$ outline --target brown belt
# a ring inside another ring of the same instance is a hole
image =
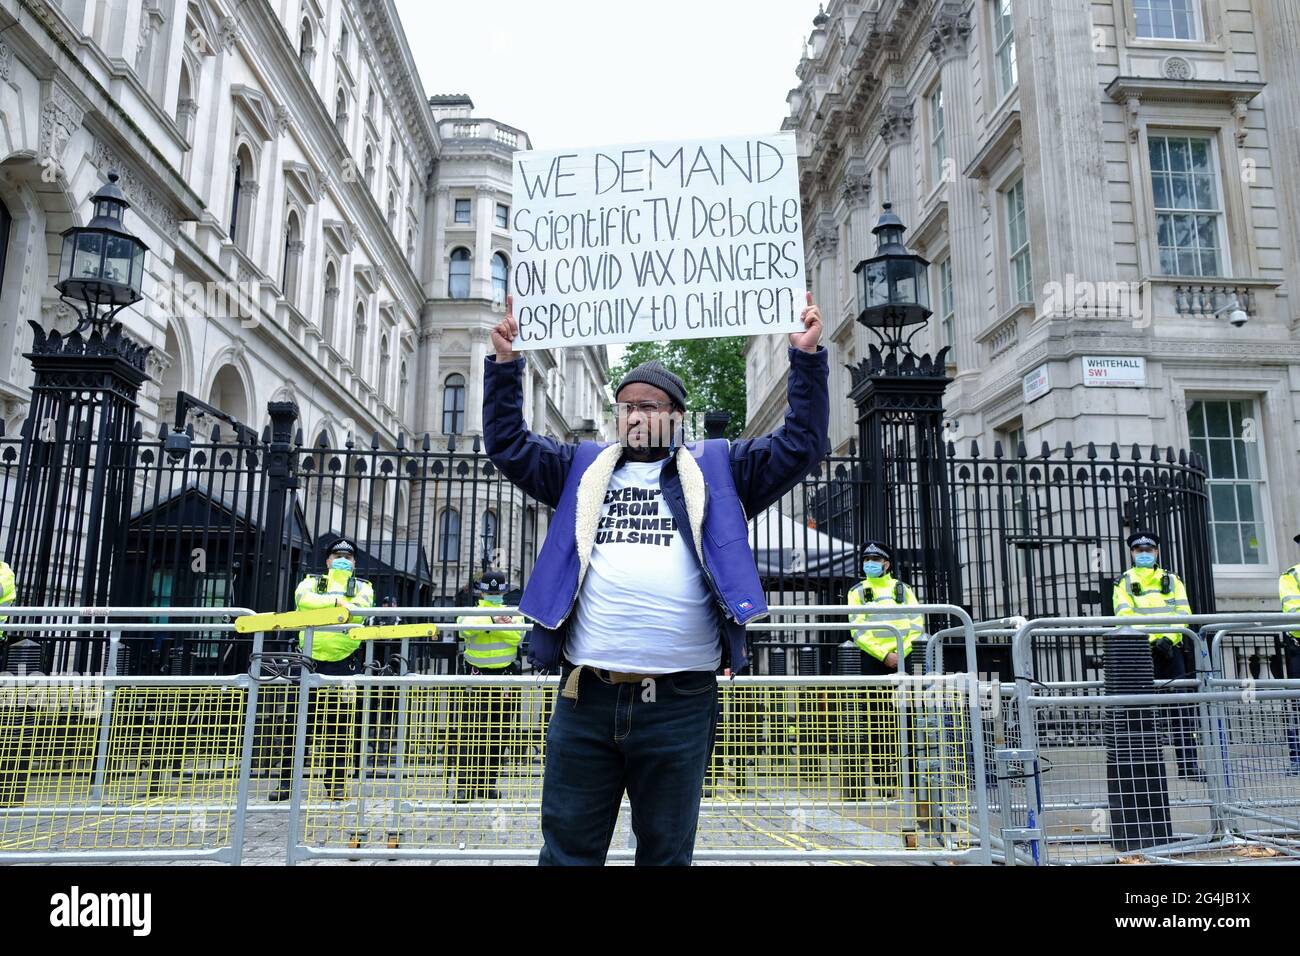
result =
[[[617,684],[624,683],[640,683],[648,679],[655,680],[665,675],[657,674],[633,673],[610,671],[588,665],[576,665],[568,676],[561,691],[561,696],[568,699],[578,700],[579,685],[581,672],[585,669],[591,671],[599,678],[609,683]]]

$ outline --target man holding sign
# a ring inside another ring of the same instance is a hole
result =
[[[522,415],[524,360],[514,350],[520,332],[511,298],[492,336],[496,357],[485,360],[484,427],[487,454],[508,479],[556,511],[518,608],[534,622],[528,658],[537,669],[560,669],[561,688],[548,728],[542,813],[542,865],[603,865],[625,789],[631,802],[637,865],[687,865],[692,859],[702,787],[718,720],[716,669],[725,663],[735,673],[748,665],[744,625],[768,612],[748,538],[747,518],[764,510],[817,466],[828,448],[828,355],[819,344],[823,322],[809,292],[789,347],[788,410],[783,426],[767,436],[730,442],[711,440],[683,446],[679,437],[688,394],[680,378],[655,361],[628,372],[615,393],[619,444],[563,443],[528,431]]]

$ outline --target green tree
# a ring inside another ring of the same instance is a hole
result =
[[[706,411],[726,410],[731,416],[724,434],[731,439],[739,437],[747,418],[744,346],[746,336],[632,343],[628,346],[620,363],[611,369],[611,388],[615,388],[624,375],[639,364],[654,359],[682,378],[687,390],[688,417],[696,416],[699,436],[703,438],[703,416]]]

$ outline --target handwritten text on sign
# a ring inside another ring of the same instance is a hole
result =
[[[511,287],[519,330],[515,349],[786,332],[802,329],[799,316],[806,303],[801,214],[794,133],[673,142],[563,151],[528,151],[514,154]]]

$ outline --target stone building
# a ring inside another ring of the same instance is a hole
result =
[[[798,131],[808,275],[827,320],[835,396],[849,393],[848,364],[863,359],[871,334],[858,323],[852,269],[875,248],[870,230],[887,201],[907,224],[908,246],[928,258],[932,319],[914,344],[948,351],[947,432],[964,453],[974,439],[986,455],[998,439],[1012,452],[1022,440],[1032,454],[1070,442],[1187,448],[1208,462],[1213,560],[1220,608],[1274,604],[1277,574],[1297,560],[1291,538],[1300,525],[1297,449],[1300,414],[1300,298],[1292,287],[1300,269],[1300,183],[1290,174],[1300,141],[1300,2],[1285,0],[832,0],[814,21],[784,127]],[[785,365],[779,344],[756,337],[749,345],[749,433],[761,433],[780,420]],[[853,406],[842,397],[832,412],[832,444],[841,452],[856,431]]]

